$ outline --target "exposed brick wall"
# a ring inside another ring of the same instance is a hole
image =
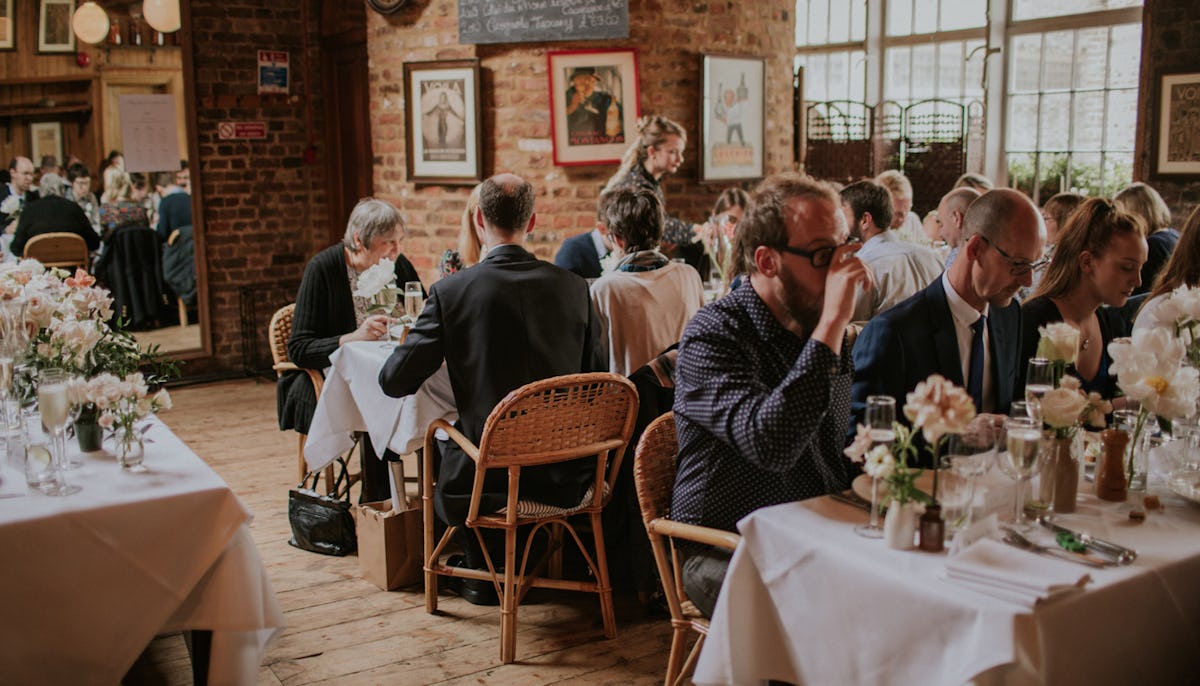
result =
[[[1157,155],[1157,140],[1156,131],[1160,117],[1160,80],[1164,73],[1195,72],[1200,70],[1200,13],[1194,0],[1146,0],[1143,12],[1143,45],[1138,110],[1139,114],[1135,152],[1134,176],[1157,189],[1171,208],[1175,226],[1180,228],[1190,213],[1200,202],[1200,176],[1159,175],[1153,174]]]
[[[320,153],[322,116],[317,24],[319,1],[308,0],[308,25],[301,3],[267,3],[260,0],[191,0],[199,162],[213,358],[190,363],[185,370],[191,374],[240,368],[243,362],[240,287],[298,281],[309,258],[323,246],[326,229],[325,173],[319,154],[315,164],[305,165],[302,157],[312,135]],[[291,95],[257,95],[257,49],[286,50],[290,55]],[[220,141],[217,124],[226,120],[266,122],[267,139],[259,141]],[[306,80],[304,37],[308,34],[312,84]],[[305,98],[312,96],[312,130],[306,118]],[[265,318],[255,334],[266,331]]]
[[[368,11],[368,51],[370,59],[372,133],[376,158],[375,193],[403,209],[410,228],[404,251],[427,280],[433,278],[441,251],[455,245],[461,212],[470,188],[414,185],[406,181],[402,75],[404,62],[450,59],[479,58],[482,68],[483,158],[485,176],[508,170],[530,179],[537,191],[538,222],[531,244],[535,254],[550,260],[563,238],[592,229],[598,192],[617,166],[555,167],[550,147],[550,109],[546,51],[630,47],[637,48],[642,114],[661,113],[679,122],[690,134],[686,160],[676,175],[665,178],[668,210],[689,221],[704,220],[723,185],[699,185],[696,149],[699,143],[700,44],[706,52],[768,57],[767,173],[792,169],[792,107],[793,1],[763,0],[756,2],[652,0],[631,3],[629,40],[463,46],[457,43],[457,0],[429,0],[387,17]]]

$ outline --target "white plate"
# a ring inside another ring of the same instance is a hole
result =
[[[1172,472],[1169,479],[1169,488],[1176,494],[1195,503],[1200,503],[1200,470],[1194,469],[1188,469]]]

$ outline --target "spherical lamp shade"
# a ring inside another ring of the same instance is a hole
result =
[[[110,21],[104,9],[90,0],[80,6],[73,15],[72,26],[75,34],[81,41],[91,44],[99,44],[107,38],[110,26]]]
[[[143,0],[143,16],[150,26],[163,33],[168,33],[180,30],[181,24],[179,0]]]

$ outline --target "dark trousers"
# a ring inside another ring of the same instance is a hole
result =
[[[682,584],[685,594],[706,617],[711,617],[727,572],[732,552],[718,548],[708,547],[690,554],[681,567]]]

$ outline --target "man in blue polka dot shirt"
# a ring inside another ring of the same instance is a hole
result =
[[[767,179],[756,191],[737,228],[737,249],[749,276],[728,296],[702,309],[687,326],[679,347],[674,409],[680,450],[671,514],[674,520],[733,531],[740,518],[761,507],[822,495],[848,486],[852,470],[841,452],[850,411],[851,363],[844,333],[853,313],[856,289],[873,287],[871,272],[854,254],[860,246],[846,244],[849,234],[838,196],[827,184],[790,172]],[[691,548],[683,567],[685,591],[700,609],[710,616],[729,561],[729,552],[708,548]]]

